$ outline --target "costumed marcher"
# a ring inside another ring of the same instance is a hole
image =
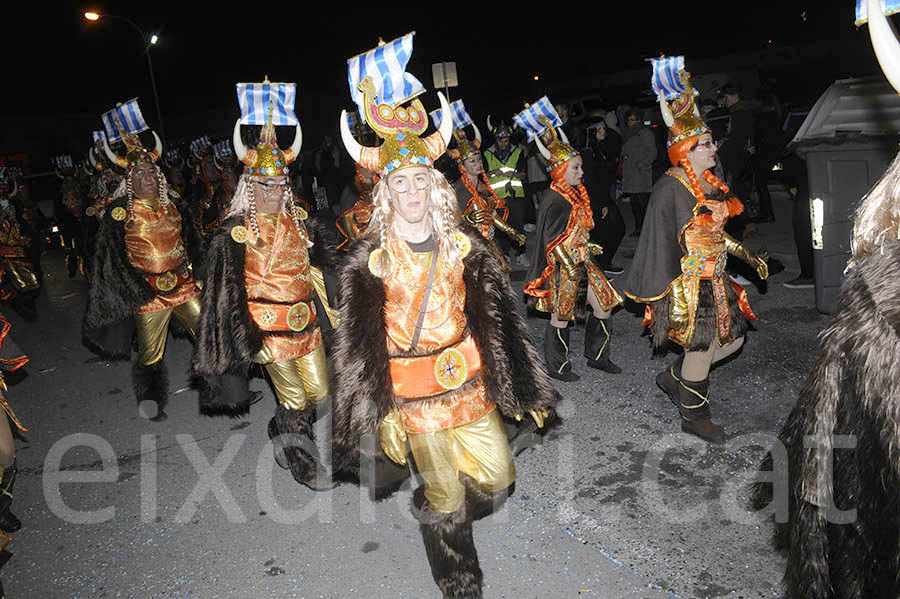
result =
[[[346,186],[342,193],[340,203],[343,212],[336,222],[336,227],[345,239],[336,247],[348,252],[350,244],[365,235],[373,211],[372,198],[372,188],[379,178],[376,173],[357,164],[355,168],[355,175],[351,186]]]
[[[508,210],[507,223],[516,230],[522,230],[526,224],[534,223],[534,206],[526,195],[525,182],[527,178],[527,158],[523,147],[512,143],[512,127],[503,121],[496,126],[492,126],[492,120],[488,116],[487,123],[495,142],[482,153],[487,166],[487,175],[492,189],[498,197],[504,201]],[[525,254],[519,252],[517,243],[509,243],[506,252],[510,260],[510,266],[515,267],[520,259],[525,260]]]
[[[655,378],[657,384],[679,409],[682,430],[708,441],[720,443],[725,440],[724,430],[712,421],[709,399],[709,371],[712,365],[736,352],[743,343],[749,320],[757,319],[750,308],[745,290],[724,272],[726,257],[731,254],[747,262],[764,279],[769,275],[766,262],[723,231],[729,217],[742,212],[741,203],[711,171],[715,164],[716,146],[695,105],[689,74],[674,61],[666,64],[672,69],[671,80],[682,84],[674,90],[666,90],[653,81],[654,89],[659,95],[663,118],[669,129],[667,147],[672,166],[654,186],[634,259],[623,287],[626,294],[635,301],[646,304],[643,326],[649,326],[655,350],[660,349],[670,340],[684,349],[684,354]]]
[[[54,205],[54,217],[59,228],[65,253],[65,261],[68,275],[71,279],[79,272],[84,275],[83,249],[80,244],[83,240],[81,219],[83,215],[82,199],[76,169],[69,155],[57,156],[54,161],[56,175],[60,181],[60,189],[58,198]]]
[[[576,381],[580,378],[572,369],[569,356],[570,342],[569,322],[574,319],[580,283],[587,282],[587,301],[591,308],[586,324],[584,354],[590,367],[612,374],[619,374],[622,369],[611,361],[611,335],[607,322],[612,310],[624,301],[592,257],[602,253],[602,248],[588,239],[594,225],[589,196],[583,184],[583,158],[557,132],[550,119],[542,115],[530,121],[537,147],[546,160],[552,183],[541,199],[537,228],[537,238],[523,293],[535,298],[534,307],[539,311],[551,314],[544,334],[544,356],[550,376],[563,381]]]
[[[221,217],[227,204],[228,198],[224,197],[225,190],[222,184],[223,175],[222,171],[215,162],[216,158],[214,148],[207,136],[203,136],[191,143],[190,149],[193,160],[192,183],[191,187],[193,195],[191,203],[194,213],[194,224],[196,229],[206,243],[219,226]]]
[[[336,467],[358,470],[363,437],[378,438],[381,451],[396,463],[407,465],[407,443],[424,485],[414,490],[413,503],[433,577],[445,598],[481,599],[483,577],[473,539],[473,522],[489,513],[504,500],[515,478],[513,460],[501,418],[532,418],[540,427],[559,398],[528,337],[528,330],[507,276],[478,232],[460,221],[457,200],[448,182],[432,165],[445,149],[453,130],[445,98],[439,93],[444,118],[438,132],[422,138],[428,120],[418,99],[407,107],[392,107],[388,99],[378,96],[370,76],[359,83],[366,120],[385,142],[379,147],[362,147],[351,137],[342,114],[341,127],[345,146],[355,161],[382,174],[373,191],[374,208],[369,235],[355,244],[340,275],[340,323],[334,339],[334,439]]]
[[[900,551],[900,421],[897,416],[900,403],[900,258],[900,154],[857,207],[850,243],[851,255],[831,322],[819,336],[819,355],[775,444],[787,459],[774,466],[771,454],[760,469],[767,473],[768,482],[755,484],[754,504],[761,509],[772,500],[772,488],[787,494],[787,513],[777,513],[776,542],[787,558],[783,582],[784,595],[793,599],[894,599],[900,595],[897,561]],[[900,46],[878,0],[867,2],[868,25],[873,48],[891,85],[900,93]]]
[[[278,404],[267,430],[273,440],[277,464],[290,470],[296,481],[318,490],[333,487],[327,465],[314,450],[314,426],[330,409],[330,386],[322,329],[337,317],[328,305],[322,272],[312,264],[334,268],[333,243],[329,243],[324,229],[295,204],[287,169],[300,151],[303,136],[292,106],[270,104],[263,89],[286,90],[295,84],[266,83],[253,84],[261,95],[259,105],[268,106],[267,114],[258,115],[242,103],[242,116],[235,124],[233,139],[236,158],[245,165],[225,220],[212,238],[207,256],[207,277],[204,283],[198,338],[193,362],[195,371],[205,379],[200,394],[201,414],[235,416],[247,413],[255,398],[247,388],[252,365],[261,364],[272,382]],[[295,139],[287,151],[278,147],[272,117],[285,124],[295,124]],[[263,125],[258,144],[248,150],[241,138],[241,124]],[[291,434],[300,436],[299,443],[289,443]],[[251,84],[238,84],[240,100],[242,89]],[[318,426],[328,428],[327,418]]]
[[[114,194],[98,230],[84,322],[84,338],[90,348],[107,359],[130,359],[133,333],[137,333],[137,355],[132,368],[132,381],[137,402],[154,401],[158,411],[151,419],[159,422],[167,417],[164,410],[168,396],[167,370],[163,358],[170,321],[175,317],[191,336],[195,335],[200,310],[199,289],[194,278],[201,275],[202,260],[189,213],[175,192],[169,189],[167,181],[156,163],[162,151],[162,143],[154,132],[155,150],[144,149],[136,132],[119,129],[127,151],[126,157],[117,156],[103,138],[104,149],[110,161],[125,169],[126,176]],[[116,126],[121,127],[121,120],[117,117]]]
[[[9,302],[15,311],[26,321],[32,322],[37,319],[36,300],[41,284],[40,272],[35,267],[35,242],[33,230],[25,218],[23,203],[15,201],[21,189],[14,170],[4,166],[0,178],[0,300]]]
[[[460,211],[464,219],[476,228],[487,241],[489,248],[506,272],[511,269],[494,240],[496,230],[500,230],[507,235],[520,247],[525,244],[526,236],[520,233],[507,223],[509,211],[504,200],[498,197],[492,188],[489,180],[484,172],[482,157],[480,150],[481,136],[476,124],[472,122],[475,135],[474,142],[468,139],[464,130],[455,123],[453,135],[457,145],[447,153],[456,161],[461,176],[453,185]]]
[[[11,534],[21,529],[22,523],[11,511],[11,506],[14,496],[13,492],[17,473],[15,446],[10,421],[22,432],[28,431],[17,418],[7,399],[7,387],[2,373],[15,371],[24,366],[29,360],[8,336],[11,326],[4,316],[0,313],[0,409],[0,471],[2,475],[0,479],[0,552],[14,539]],[[0,585],[0,597],[3,597],[2,583]]]

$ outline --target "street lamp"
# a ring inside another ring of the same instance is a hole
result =
[[[99,21],[102,17],[124,21],[132,27],[139,35],[142,41],[147,58],[150,77],[153,94],[158,116],[160,136],[164,144],[166,139],[160,105],[155,80],[150,51],[150,47],[156,45],[159,40],[158,36],[154,34],[148,37],[130,18],[93,11],[86,11],[83,16],[88,21],[94,22]]]

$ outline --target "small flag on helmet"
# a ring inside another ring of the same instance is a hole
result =
[[[213,147],[214,154],[217,159],[223,159],[229,157],[233,155],[231,143],[229,140],[224,140],[215,144]]]
[[[654,93],[657,97],[661,95],[668,100],[674,99],[686,90],[686,86],[685,81],[682,76],[685,67],[684,62],[684,56],[676,56],[674,57],[665,57],[650,59],[652,72],[651,85]]]
[[[121,138],[120,129],[127,133],[138,134],[149,129],[143,117],[136,97],[104,113],[101,117],[105,130],[107,138],[110,142],[115,142]]]
[[[425,89],[421,82],[414,76],[404,71],[411,56],[415,32],[411,32],[388,43],[381,43],[374,49],[348,59],[348,81],[352,98],[359,108],[360,115],[364,115],[364,97],[358,86],[365,77],[371,77],[375,87],[378,102],[394,107],[410,100],[423,93]]]
[[[191,142],[189,147],[191,154],[194,158],[200,158],[200,156],[211,144],[209,139],[207,135],[205,135],[199,138],[198,138]]]
[[[544,96],[513,117],[514,123],[527,132],[528,140],[531,141],[535,135],[540,135],[548,126],[541,122],[539,117],[543,117],[548,120],[550,125],[554,127],[558,127],[562,125],[562,121],[552,104],[547,96]]]
[[[71,155],[60,155],[55,157],[50,161],[53,166],[58,169],[69,169],[73,168],[73,161]]]
[[[467,112],[462,99],[454,101],[450,105],[450,111],[453,122],[454,129],[462,129],[473,124],[473,121]],[[439,128],[442,120],[442,109],[437,109],[429,113],[436,128]]]
[[[868,21],[867,0],[857,0],[855,14],[855,25],[860,26]],[[884,14],[889,16],[900,12],[900,0],[880,0],[883,7]]]
[[[92,140],[94,145],[98,144],[102,145],[105,135],[102,130],[96,130],[92,132]]]
[[[273,83],[266,80],[261,83],[236,83],[238,101],[241,112],[241,125],[266,125],[269,117],[270,106],[272,111],[272,124],[276,126],[294,126],[299,123],[295,113],[296,83]]]

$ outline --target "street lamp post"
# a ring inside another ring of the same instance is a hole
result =
[[[84,13],[85,19],[89,21],[97,21],[102,17],[124,21],[132,27],[139,35],[144,45],[144,50],[147,57],[149,71],[152,90],[157,111],[157,115],[159,123],[159,129],[160,137],[165,145],[166,139],[160,104],[156,86],[154,72],[151,58],[150,47],[154,45],[158,42],[158,38],[156,34],[148,37],[142,29],[128,17],[90,11]]]

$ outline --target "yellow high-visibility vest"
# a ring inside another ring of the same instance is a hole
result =
[[[511,188],[514,198],[524,198],[524,187],[521,178],[513,177],[513,173],[518,173],[516,167],[522,152],[520,147],[516,147],[511,153],[506,161],[502,161],[489,150],[484,153],[488,166],[488,176],[492,188],[499,198],[504,199],[509,198]]]

